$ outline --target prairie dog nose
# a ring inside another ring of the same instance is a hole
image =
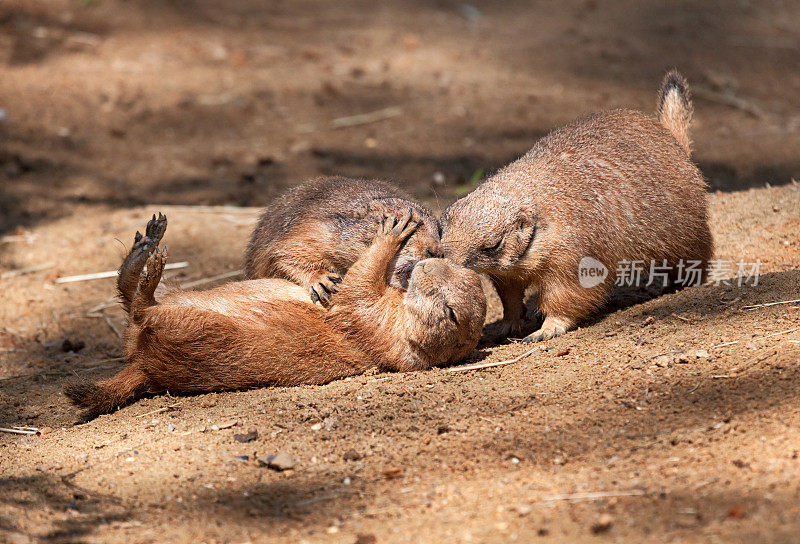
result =
[[[427,249],[427,258],[444,258],[444,249],[442,243],[436,243],[431,245]]]

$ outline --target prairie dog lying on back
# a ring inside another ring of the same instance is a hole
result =
[[[358,180],[340,177],[317,178],[293,188],[266,207],[251,237],[245,256],[245,277],[249,279],[273,277],[287,279],[307,288],[313,301],[327,302],[348,269],[368,248],[382,218],[387,214],[402,215],[410,208],[423,223],[403,247],[392,266],[390,283],[393,288],[405,289],[412,270],[417,262],[426,258],[443,256],[439,235],[439,222],[427,209],[414,202],[397,188],[385,182],[376,180]]]
[[[666,263],[674,273],[679,261],[701,261],[703,269],[714,250],[708,222],[706,185],[701,174],[690,159],[689,126],[693,109],[683,76],[673,71],[664,78],[659,97],[657,119],[633,110],[613,110],[591,115],[558,129],[541,139],[526,155],[499,171],[468,195],[452,204],[442,215],[442,241],[447,258],[490,276],[503,304],[505,333],[520,331],[525,288],[533,285],[538,292],[538,310],[546,317],[541,329],[526,337],[527,341],[540,341],[563,333],[604,303],[614,283],[618,262],[631,261]],[[608,278],[597,286],[586,288],[579,283],[579,264],[584,257],[595,259],[609,270]]]
[[[460,360],[470,354],[479,341],[487,307],[478,274],[440,258],[423,259],[412,269],[406,293],[389,287],[386,274],[397,253],[419,225],[408,212],[402,219],[384,218],[370,246],[344,276],[329,310],[311,302],[305,289],[287,280],[267,279],[230,283],[208,291],[191,292],[175,290],[155,301],[154,294],[166,262],[166,250],[156,249],[166,227],[166,218],[160,215],[148,223],[145,237],[137,233],[134,245],[120,269],[118,288],[122,305],[130,315],[124,337],[127,366],[112,378],[97,383],[85,382],[66,386],[65,393],[89,418],[112,411],[144,393],[221,391],[275,385],[322,384],[376,367],[387,371],[411,371]]]

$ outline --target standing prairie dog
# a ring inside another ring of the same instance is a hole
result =
[[[486,304],[478,274],[440,258],[425,259],[413,266],[405,293],[388,287],[387,272],[397,253],[419,225],[409,212],[400,219],[384,217],[370,246],[348,270],[327,310],[309,300],[306,289],[284,279],[264,279],[230,283],[211,290],[194,292],[175,290],[155,300],[155,291],[166,263],[166,249],[156,248],[166,228],[166,218],[160,214],[148,223],[145,237],[137,233],[134,245],[119,271],[118,292],[130,319],[124,337],[127,366],[114,377],[97,383],[85,382],[66,386],[65,393],[90,418],[113,410],[144,393],[220,391],[272,385],[322,384],[373,368],[391,371],[409,371],[457,361],[469,355],[478,343],[485,318]]]
[[[524,311],[523,297],[527,286],[536,287],[538,310],[546,317],[541,328],[524,339],[537,342],[564,333],[605,302],[614,283],[618,263],[640,261],[662,265],[665,261],[673,273],[681,260],[701,262],[703,268],[713,252],[713,242],[708,223],[706,186],[702,175],[690,159],[689,126],[693,109],[685,79],[674,70],[666,75],[661,87],[656,118],[635,111],[620,109],[594,114],[555,130],[538,142],[526,155],[499,171],[470,194],[451,205],[442,216],[442,241],[447,258],[491,277],[504,306],[504,333],[519,332]],[[586,289],[579,281],[579,265],[585,256],[597,260],[608,269],[608,277],[600,284]]]
[[[347,270],[368,248],[382,218],[385,214],[401,215],[411,208],[423,223],[403,247],[392,266],[390,285],[395,288],[405,289],[412,270],[417,262],[425,258],[442,256],[438,221],[427,209],[414,202],[397,188],[385,182],[374,180],[358,180],[340,177],[326,177],[312,180],[290,190],[265,209],[252,235],[245,254],[245,277],[249,279],[274,277],[290,280],[308,289],[312,300],[327,303]]]

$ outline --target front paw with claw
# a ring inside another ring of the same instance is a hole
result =
[[[415,231],[421,223],[421,221],[412,220],[414,212],[410,209],[405,215],[399,218],[395,216],[384,216],[379,225],[376,236],[376,240],[381,239],[387,239],[398,244],[398,246],[407,240]]]
[[[325,271],[320,274],[316,281],[312,282],[309,288],[310,296],[313,302],[319,302],[325,306],[330,305],[330,296],[338,291],[338,285],[342,280],[342,276],[334,273]]]
[[[562,335],[573,328],[573,322],[567,319],[559,318],[547,317],[544,321],[541,328],[522,339],[522,343],[532,343],[547,340]]]

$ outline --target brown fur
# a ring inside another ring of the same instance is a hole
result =
[[[414,264],[420,260],[443,255],[439,237],[439,223],[430,211],[412,201],[396,187],[378,180],[357,180],[339,177],[317,178],[290,190],[265,209],[253,233],[245,255],[245,276],[250,279],[271,277],[287,279],[306,287],[314,301],[321,299],[327,303],[331,293],[336,291],[338,283],[353,263],[366,251],[381,219],[386,214],[402,215],[411,208],[424,223],[403,248],[392,266],[391,284],[393,288],[404,289]]]
[[[401,220],[387,219],[380,226],[374,240],[346,274],[329,310],[311,302],[303,288],[283,279],[263,279],[231,283],[212,290],[198,292],[172,291],[156,303],[153,296],[166,260],[166,252],[153,248],[144,275],[138,259],[127,258],[120,275],[120,285],[127,284],[130,274],[138,267],[139,283],[130,301],[130,320],[124,336],[127,367],[114,377],[95,384],[82,382],[68,386],[64,392],[76,404],[84,408],[86,418],[108,412],[145,393],[231,390],[273,385],[322,384],[375,367],[390,371],[409,371],[454,362],[467,356],[479,341],[486,305],[478,274],[439,258],[423,259],[413,269],[406,293],[388,287],[387,268],[418,225],[409,213]],[[142,246],[140,234],[130,253],[137,253]]]
[[[444,247],[447,258],[490,276],[504,305],[505,333],[521,329],[524,290],[532,284],[538,292],[538,310],[547,317],[541,329],[526,339],[539,340],[563,333],[604,303],[614,283],[618,263],[623,260],[664,261],[674,267],[680,259],[707,261],[713,254],[713,243],[707,220],[706,185],[701,174],[689,158],[688,124],[691,114],[684,78],[669,73],[662,89],[659,120],[632,110],[613,110],[588,116],[556,130],[538,142],[529,153],[503,169],[445,211],[442,218]],[[605,282],[589,290],[579,285],[578,266],[583,256],[594,257],[609,269]]]

